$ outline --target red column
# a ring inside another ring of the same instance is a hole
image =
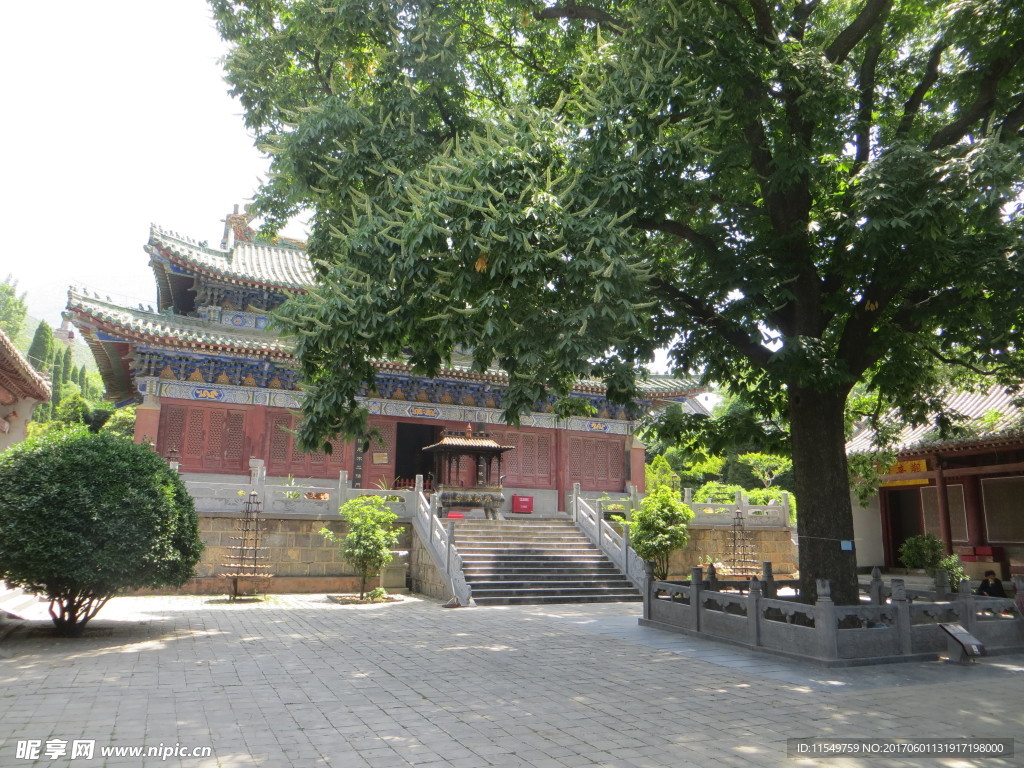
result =
[[[943,543],[945,554],[950,554],[952,550],[952,537],[946,484],[939,455],[935,455],[933,459],[935,466],[935,475],[938,514],[940,531],[940,537]]]
[[[158,441],[158,434],[160,410],[159,401],[155,406],[142,404],[137,407],[134,434],[134,443],[151,443],[155,446]]]
[[[984,545],[987,541],[984,516],[983,500],[981,492],[981,478],[977,476],[967,476],[963,478],[964,498],[966,515],[968,546]]]

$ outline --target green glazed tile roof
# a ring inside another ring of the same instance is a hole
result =
[[[303,250],[260,243],[238,243],[229,251],[215,249],[164,229],[154,224],[150,231],[149,247],[161,251],[172,259],[194,267],[197,271],[244,283],[276,287],[294,291],[301,291],[313,285],[313,271]]]
[[[107,326],[106,331],[116,330],[123,332],[128,339],[162,342],[170,346],[211,347],[277,356],[290,355],[290,347],[272,333],[249,329],[245,332],[238,332],[221,325],[186,316],[151,312],[139,309],[132,309],[92,297],[72,289],[68,295],[68,311],[90,320],[98,326]]]

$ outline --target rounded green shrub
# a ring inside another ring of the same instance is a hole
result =
[[[150,447],[102,432],[95,433],[79,428],[48,433],[25,441],[0,454],[0,574],[9,584],[47,595],[51,599],[50,613],[59,634],[77,635],[111,597],[124,590],[181,585],[191,577],[202,552],[196,510],[183,482]]]
[[[679,500],[677,491],[667,486],[658,486],[646,496],[628,521],[631,545],[639,557],[653,564],[653,576],[661,581],[668,578],[669,560],[672,552],[685,546],[688,540],[687,523],[695,517],[690,507]]]
[[[934,569],[938,567],[943,554],[944,547],[942,542],[932,534],[923,534],[910,537],[899,546],[899,559],[907,569]]]

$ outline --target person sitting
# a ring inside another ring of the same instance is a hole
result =
[[[1007,596],[1001,580],[997,578],[994,571],[989,570],[984,573],[984,579],[979,586],[977,590],[977,594],[993,597],[999,597],[1004,598]]]

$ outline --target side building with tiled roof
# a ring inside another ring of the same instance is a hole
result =
[[[994,570],[1004,579],[1013,574],[1024,574],[1024,435],[1024,411],[1018,405],[1019,395],[994,385],[984,391],[956,393],[944,399],[944,409],[961,417],[951,437],[939,438],[933,424],[903,427],[895,439],[896,462],[888,468],[878,493],[865,508],[854,502],[858,566],[900,566],[899,547],[910,537],[928,532],[945,541],[948,550],[959,554],[970,577],[979,579],[985,570]],[[870,453],[874,434],[869,428],[858,429],[847,444],[847,454]]]
[[[25,438],[29,421],[36,405],[49,400],[51,396],[51,388],[49,383],[28,361],[16,348],[13,342],[0,330],[0,452]]]
[[[417,376],[401,361],[380,362],[374,389],[361,398],[382,440],[364,450],[359,442],[337,441],[331,455],[300,453],[294,445],[293,432],[303,395],[289,344],[268,329],[269,314],[292,294],[306,291],[313,283],[312,270],[300,243],[258,243],[242,216],[228,217],[224,242],[216,249],[153,225],[146,247],[157,285],[155,306],[128,308],[72,288],[66,312],[92,350],[105,383],[108,398],[119,404],[139,403],[135,439],[154,443],[161,455],[176,457],[184,473],[246,475],[251,457],[264,459],[269,477],[336,478],[344,469],[356,487],[396,487],[433,468],[421,449],[436,442],[443,431],[481,425],[503,445],[513,446],[503,466],[506,489],[535,497],[540,508],[558,509],[575,482],[588,491],[622,492],[630,482],[643,486],[643,447],[632,437],[635,425],[625,407],[607,401],[599,384],[581,383],[573,394],[588,399],[598,412],[593,418],[557,418],[550,403],[540,403],[514,428],[501,419],[501,402],[507,378],[500,370],[479,374],[456,362],[433,379]],[[695,398],[702,390],[694,381],[652,375],[637,406],[642,413],[669,401],[685,402],[695,413],[703,410]],[[472,484],[473,469],[466,466],[467,484]]]

